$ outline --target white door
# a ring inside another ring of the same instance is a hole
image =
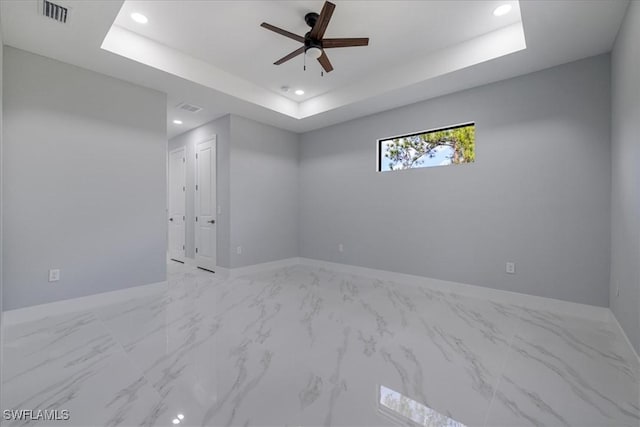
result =
[[[204,269],[214,271],[216,266],[216,152],[216,140],[214,136],[212,140],[197,144],[196,149],[196,220],[195,225],[196,253],[195,257],[197,266]]]
[[[185,193],[186,170],[185,165],[185,149],[181,148],[169,152],[169,187],[168,191],[169,195],[168,218],[168,246],[169,257],[177,261],[184,262],[185,254],[185,210],[186,206]]]

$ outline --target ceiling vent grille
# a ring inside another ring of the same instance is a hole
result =
[[[180,110],[186,111],[192,113],[197,113],[203,110],[203,107],[202,107],[195,105],[186,103],[182,103],[178,104],[177,108]]]
[[[42,0],[41,5],[42,5],[41,10],[42,15],[49,18],[61,23],[66,23],[68,18],[69,10],[68,8],[58,5],[47,0]]]

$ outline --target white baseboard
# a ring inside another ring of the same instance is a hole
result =
[[[618,329],[620,333],[624,338],[627,344],[632,351],[636,357],[639,363],[640,363],[640,356],[633,345],[632,344],[628,336],[625,331],[622,327],[614,313],[610,310],[607,311],[609,311],[610,321],[615,324]]]
[[[3,318],[3,324],[9,325],[26,322],[52,316],[87,310],[115,303],[126,301],[131,299],[153,295],[166,291],[168,283],[164,281],[156,283],[138,286],[75,298],[10,310],[2,312]]]
[[[185,259],[179,260],[171,258],[167,258],[167,262],[169,263],[173,263],[182,264],[194,267],[198,267],[197,266],[195,259],[187,257],[183,258]]]
[[[214,272],[216,278],[223,279],[227,279],[232,277],[236,277],[239,275],[251,273],[254,268],[257,271],[261,271],[264,267],[261,268],[260,266],[267,265],[273,263],[266,263],[262,264],[258,264],[246,267],[231,269],[219,266],[216,266]],[[194,268],[198,268],[197,261],[193,258],[185,257],[183,264]],[[168,260],[172,262],[177,262],[174,260],[170,259]],[[272,268],[279,268],[277,266]],[[274,263],[280,262],[279,260]],[[243,270],[246,269],[246,272]]]
[[[191,258],[185,257],[183,261],[184,264],[187,265],[195,267],[197,267],[197,265],[195,259]]]
[[[293,257],[295,258],[288,258],[280,260],[269,262],[251,265],[242,267],[234,268],[228,270],[230,278],[234,278],[245,275],[250,274],[258,273],[262,272],[301,264],[301,258]]]
[[[601,321],[617,321],[608,308],[589,305],[472,285],[388,271],[305,258],[294,257],[285,259],[236,268],[229,269],[221,267],[216,268],[216,277],[223,279],[233,278],[296,265],[304,265],[329,269],[334,271],[414,285],[428,287],[435,290],[453,292],[462,295],[531,308],[545,310],[571,316]],[[87,309],[149,295],[166,290],[167,281],[104,293],[39,305],[4,312],[3,322],[13,324],[58,314]],[[186,258],[185,265],[195,267],[195,263]],[[625,333],[625,339],[629,341]]]
[[[452,292],[462,295],[476,298],[487,299],[497,302],[512,304],[533,309],[545,310],[565,315],[601,321],[609,321],[609,308],[577,303],[549,298],[467,284],[436,279],[426,277],[393,272],[305,258],[300,258],[300,264],[329,269],[335,271],[367,277],[375,278],[413,285],[425,286],[435,290]]]
[[[215,273],[216,278],[223,279],[229,279],[231,276],[231,270],[227,268],[218,266],[216,266]],[[194,267],[196,267],[197,268],[198,267],[194,265]]]
[[[245,275],[257,273],[295,265],[300,265],[300,259],[296,257],[290,258],[240,267],[232,268],[228,268],[216,266],[215,271],[216,278],[224,279],[235,278]],[[191,267],[198,268],[198,266],[194,258],[185,258],[184,263],[183,264]],[[174,262],[176,260],[170,260]]]
[[[213,272],[216,278],[223,279],[228,279],[230,276],[230,269],[218,266],[216,266]],[[183,265],[195,268],[199,268],[198,267],[196,260],[192,258],[186,257],[181,261],[177,261],[173,259],[169,259],[169,262],[173,262],[182,263]]]
[[[47,317],[91,309],[136,298],[157,294],[167,290],[168,282],[161,282],[80,297],[31,306],[2,312],[2,324],[11,325],[41,319]],[[280,260],[231,269],[216,267],[215,274],[216,278],[226,279],[300,264],[299,257]],[[184,265],[196,268],[195,259],[185,258]]]

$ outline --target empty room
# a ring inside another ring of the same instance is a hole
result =
[[[640,0],[235,0],[0,0],[0,424],[4,426],[179,426],[640,427]]]

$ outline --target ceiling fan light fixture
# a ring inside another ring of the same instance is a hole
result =
[[[306,49],[305,54],[308,58],[313,59],[318,59],[322,54],[322,49],[314,46],[313,46]]]

